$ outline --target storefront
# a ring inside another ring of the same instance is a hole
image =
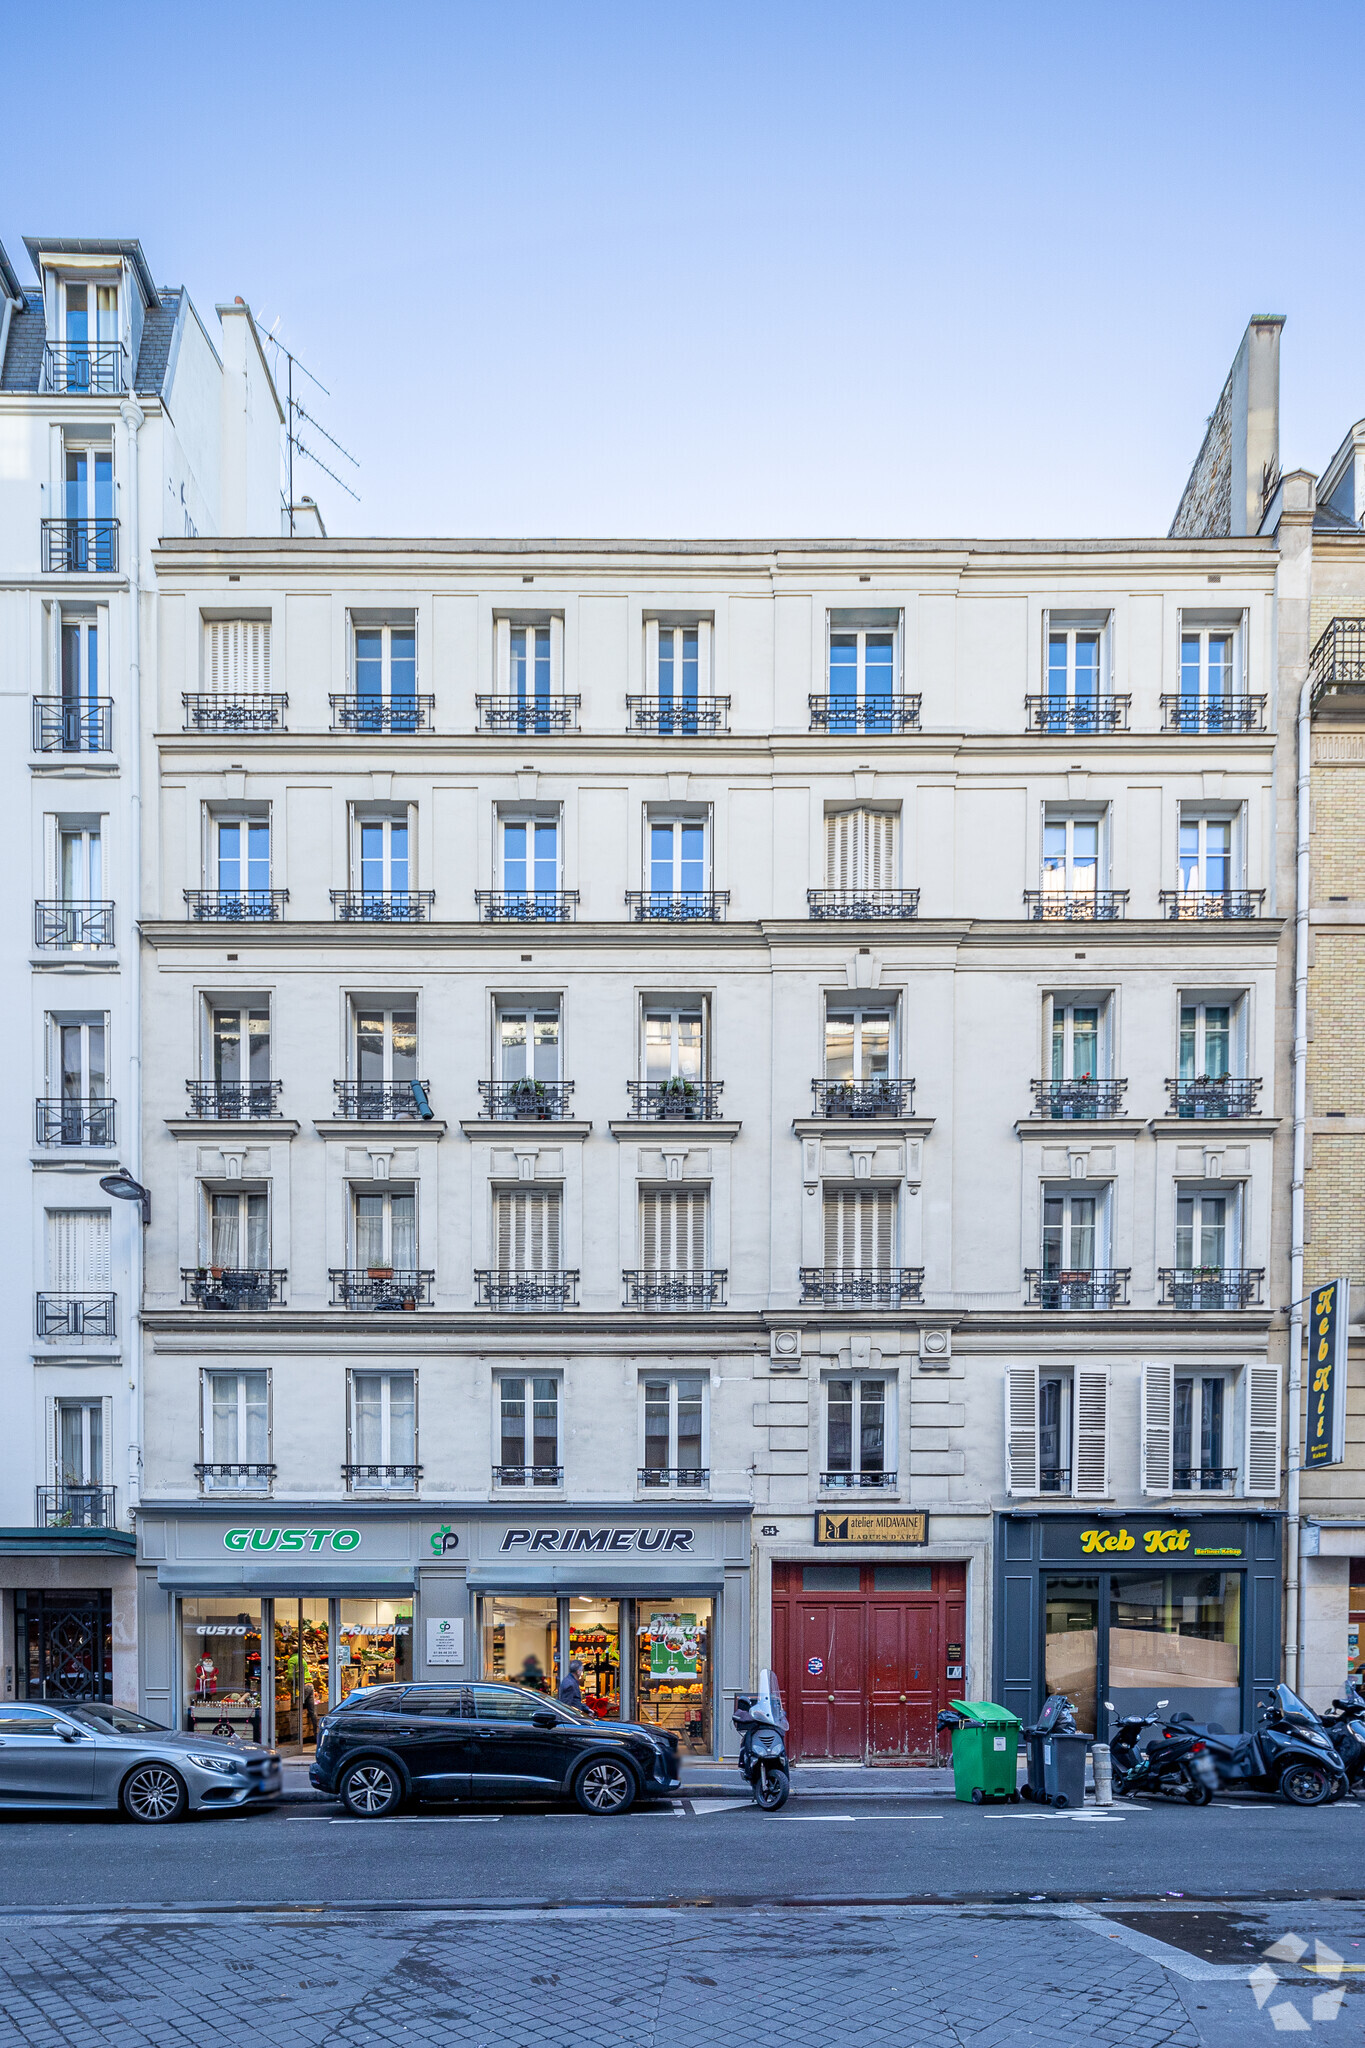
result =
[[[1159,1697],[1199,1721],[1216,1721],[1229,1730],[1253,1726],[1256,1708],[1279,1678],[1282,1520],[1278,1514],[1223,1515],[1191,1513],[1154,1518],[1137,1515],[1100,1520],[1092,1514],[1017,1514],[998,1517],[994,1697],[1029,1722],[1053,1691],[1070,1696],[1082,1730],[1104,1732],[1103,1701],[1125,1711],[1149,1712]]]
[[[0,1530],[0,1660],[14,1698],[53,1701],[102,1700],[132,1706],[136,1700],[134,1540],[130,1532],[96,1526]]]

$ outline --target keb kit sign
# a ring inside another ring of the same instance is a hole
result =
[[[1305,1466],[1312,1467],[1343,1463],[1346,1396],[1350,1281],[1343,1277],[1328,1282],[1309,1296],[1308,1395],[1306,1423]]]

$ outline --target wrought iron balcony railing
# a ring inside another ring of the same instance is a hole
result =
[[[876,696],[863,699],[837,694],[811,694],[808,698],[810,730],[833,734],[852,733],[872,735],[918,730],[920,722],[921,698],[919,694]]]
[[[660,736],[701,736],[727,731],[731,699],[728,695],[670,696],[628,694],[626,698],[628,729],[637,732],[644,731]]]
[[[1070,698],[1044,694],[1026,696],[1026,722],[1028,730],[1046,734],[1092,734],[1128,730],[1131,696],[1110,694]]]
[[[924,1269],[891,1267],[847,1268],[803,1267],[799,1269],[802,1301],[817,1301],[832,1305],[856,1307],[898,1306],[919,1302],[922,1296]]]
[[[185,714],[185,729],[238,735],[283,729],[288,700],[287,693],[234,691],[181,693]]]
[[[835,921],[904,919],[917,917],[920,894],[918,889],[887,888],[883,889],[837,888],[837,889],[807,889],[808,916],[814,921]]]
[[[36,1334],[41,1340],[94,1338],[107,1339],[116,1336],[116,1297],[113,1293],[46,1292],[36,1295]]]
[[[123,344],[116,342],[68,342],[45,342],[42,387],[44,391],[71,396],[84,395],[108,396],[121,394],[127,389],[126,360]]]
[[[1336,617],[1331,620],[1313,647],[1310,655],[1309,672],[1313,685],[1313,704],[1317,704],[1323,695],[1339,691],[1352,692],[1365,689],[1365,617]]]
[[[1224,1491],[1232,1487],[1236,1480],[1238,1468],[1203,1466],[1178,1466],[1173,1468],[1173,1489],[1177,1491]]]
[[[535,1464],[529,1465],[507,1464],[492,1466],[492,1478],[495,1486],[514,1487],[529,1487],[533,1486],[556,1487],[563,1485],[563,1467],[556,1465]]]
[[[868,1470],[821,1471],[819,1483],[822,1491],[895,1491],[898,1474],[894,1471]]]
[[[724,1084],[718,1081],[701,1081],[678,1077],[665,1081],[627,1081],[631,1120],[654,1121],[706,1121],[720,1116],[720,1097]]]
[[[332,890],[329,894],[336,922],[408,923],[429,921],[434,901],[434,890],[412,890],[396,892]]]
[[[1161,1289],[1161,1305],[1183,1311],[1216,1311],[1239,1310],[1261,1305],[1264,1270],[1229,1267],[1159,1268],[1158,1277]]]
[[[1040,1491],[1044,1492],[1064,1494],[1070,1492],[1070,1468],[1058,1466],[1041,1465],[1040,1470]]]
[[[39,1528],[88,1528],[111,1529],[116,1527],[116,1488],[99,1485],[64,1484],[55,1486],[40,1486],[35,1489],[36,1504],[35,1526]]]
[[[1131,1269],[1079,1268],[1053,1270],[1025,1269],[1024,1278],[1029,1297],[1028,1305],[1048,1310],[1091,1311],[1126,1305],[1127,1290],[1131,1275]]]
[[[187,916],[190,920],[229,923],[277,921],[282,920],[289,895],[288,890],[271,888],[225,889],[183,890]]]
[[[85,951],[109,948],[114,944],[114,903],[110,901],[37,901],[35,905],[35,946],[42,950]]]
[[[430,1305],[434,1286],[434,1270],[371,1267],[362,1269],[329,1269],[333,1305],[352,1310],[378,1312],[404,1312]]]
[[[578,890],[536,889],[532,890],[476,890],[475,897],[481,922],[574,922],[579,895]]]
[[[1264,729],[1265,695],[1237,695],[1201,698],[1177,694],[1162,694],[1161,705],[1163,728],[1168,731],[1211,734],[1260,731]]]
[[[626,892],[625,900],[635,922],[670,922],[723,921],[729,899],[729,890],[681,890],[680,891],[630,890]]]
[[[626,1297],[625,1305],[648,1310],[708,1309],[723,1306],[728,1269],[698,1269],[690,1271],[665,1272],[642,1269],[626,1269],[622,1276]]]
[[[501,1269],[475,1269],[474,1278],[479,1306],[500,1310],[506,1309],[523,1311],[556,1310],[576,1306],[576,1293],[580,1276],[577,1270],[526,1272]]]
[[[1036,1117],[1057,1120],[1094,1120],[1117,1117],[1122,1114],[1122,1098],[1127,1085],[1126,1079],[1116,1078],[1094,1079],[1083,1077],[1072,1079],[1034,1079],[1030,1084],[1035,1099],[1033,1113]]]
[[[478,1086],[486,1116],[491,1120],[527,1121],[557,1121],[568,1117],[574,1082],[561,1080],[538,1080],[528,1077],[509,1081],[479,1081]]]
[[[1180,1118],[1201,1119],[1221,1119],[1257,1115],[1256,1099],[1262,1084],[1259,1078],[1223,1076],[1205,1077],[1166,1080],[1172,1114]]]
[[[1026,917],[1033,921],[1116,921],[1125,918],[1129,894],[1128,890],[1064,890],[1045,889],[1023,891]]]
[[[337,1117],[363,1121],[386,1121],[431,1120],[433,1114],[429,1100],[429,1082],[420,1080],[396,1081],[364,1081],[338,1080],[333,1083]]]
[[[226,1121],[242,1121],[269,1118],[278,1114],[278,1102],[283,1083],[279,1080],[262,1080],[242,1082],[224,1082],[208,1080],[188,1080],[186,1085],[190,1100],[190,1112],[194,1117]]]
[[[277,1472],[277,1464],[267,1461],[213,1461],[196,1463],[193,1469],[203,1492],[238,1492],[251,1493],[270,1492]]]
[[[98,697],[71,701],[58,696],[35,696],[32,701],[32,744],[34,752],[74,754],[103,753],[112,751],[112,698]]]
[[[110,518],[43,518],[42,523],[42,569],[50,573],[117,573],[119,568],[119,520]]]
[[[408,734],[433,730],[435,696],[426,694],[385,698],[352,694],[330,694],[332,731],[364,735],[389,733]]]
[[[1262,889],[1215,891],[1177,889],[1160,891],[1161,916],[1174,921],[1252,919],[1262,914],[1266,892]]]
[[[482,694],[475,697],[478,723],[482,730],[527,734],[551,735],[578,729],[581,699],[578,694],[556,694],[526,698],[511,694]]]
[[[422,1478],[423,1467],[416,1463],[346,1463],[341,1469],[347,1491],[415,1491]]]
[[[645,1467],[637,1470],[637,1484],[640,1489],[668,1489],[672,1488],[703,1489],[710,1485],[710,1468],[698,1467],[683,1467],[671,1468]]]
[[[116,1103],[114,1098],[105,1096],[87,1096],[78,1098],[39,1098],[35,1106],[35,1143],[43,1147],[108,1147],[115,1144]]]
[[[274,1305],[282,1304],[287,1273],[285,1269],[225,1268],[202,1267],[181,1268],[183,1304],[197,1303],[206,1310],[217,1312],[260,1312]]]
[[[853,1118],[868,1119],[910,1116],[913,1106],[914,1079],[878,1078],[859,1080],[813,1079],[812,1084],[815,1115],[830,1118]]]

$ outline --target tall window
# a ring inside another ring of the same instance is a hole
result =
[[[223,895],[246,898],[270,889],[270,827],[267,819],[218,817],[212,822],[216,889]]]
[[[1103,669],[1104,637],[1101,626],[1091,624],[1074,626],[1055,624],[1049,629],[1047,648],[1047,694],[1049,711],[1055,706],[1059,718],[1069,711],[1073,722],[1083,722],[1087,711],[1094,715],[1097,699],[1104,691]]]
[[[114,393],[121,388],[118,357],[119,327],[117,286],[73,282],[64,285],[65,390],[69,392]]]
[[[559,1480],[559,1381],[552,1377],[516,1377],[502,1377],[499,1387],[500,1407],[500,1443],[499,1476],[506,1483],[555,1485]]]
[[[406,906],[410,882],[408,821],[386,818],[362,818],[357,821],[356,860],[360,890],[367,900],[396,898],[395,909]]]
[[[107,1082],[106,1049],[106,1022],[101,1019],[79,1022],[59,1022],[55,1027],[56,1050],[59,1065],[61,1098],[64,1110],[68,1107],[78,1116],[86,1102],[105,1097]]]
[[[858,809],[826,813],[826,887],[841,890],[880,890],[896,886],[896,817],[895,813]]]
[[[656,1274],[696,1274],[708,1270],[709,1192],[706,1188],[669,1188],[641,1189],[639,1203],[640,1260],[643,1271]]]
[[[1092,1079],[1100,1076],[1102,1055],[1099,1006],[1094,1004],[1069,1004],[1054,999],[1052,1009],[1050,1074],[1054,1081]]]
[[[1069,1382],[1064,1377],[1040,1377],[1038,1387],[1040,1491],[1065,1492],[1070,1491],[1068,1411]]]
[[[1225,1484],[1223,1460],[1223,1414],[1225,1385],[1222,1373],[1176,1374],[1174,1420],[1171,1435],[1172,1476],[1177,1492],[1192,1488],[1212,1493]]]
[[[269,1376],[266,1370],[238,1371],[208,1370],[204,1376],[204,1433],[207,1464],[239,1469],[206,1474],[206,1486],[213,1491],[261,1490],[267,1475],[240,1468],[267,1465],[270,1456],[269,1407]]]
[[[664,1005],[651,1002],[646,1005],[643,1018],[644,1077],[648,1082],[663,1083],[673,1080],[700,1082],[705,1078],[705,1013],[700,1005]]]
[[[96,445],[83,446],[68,444],[65,449],[65,519],[81,523],[69,536],[65,560],[76,570],[113,571],[116,558],[113,528],[115,498],[112,448]]]
[[[698,729],[698,699],[709,691],[711,621],[672,623],[650,620],[646,621],[646,659],[647,687],[658,699],[659,732],[695,733]]]
[[[268,1197],[265,1192],[234,1191],[228,1192],[210,1192],[207,1199],[208,1261],[211,1268],[227,1271],[263,1272],[269,1270],[268,1215]]]
[[[643,1449],[643,1470],[645,1474],[676,1475],[679,1483],[701,1484],[704,1467],[703,1426],[705,1383],[703,1376],[663,1376],[646,1380],[643,1385],[644,1430]]]
[[[354,632],[354,665],[357,730],[382,730],[386,719],[391,730],[416,730],[418,719],[416,675],[416,633],[414,625],[356,625]]]
[[[250,1083],[267,1083],[270,1078],[270,1010],[267,1003],[260,1006],[229,1007],[211,1006],[209,1022],[211,1077],[218,1084],[229,1084],[235,1087]]]
[[[1182,1271],[1205,1269],[1222,1270],[1226,1264],[1236,1264],[1228,1255],[1233,1248],[1235,1217],[1234,1206],[1228,1195],[1194,1192],[1176,1197],[1176,1268]]]
[[[1236,659],[1236,635],[1229,629],[1189,629],[1182,631],[1180,647],[1180,692],[1182,707],[1206,706],[1211,722],[1216,723],[1219,711],[1237,691]]]
[[[495,1238],[497,1270],[503,1274],[554,1274],[562,1270],[561,1238],[562,1194],[556,1188],[498,1189],[495,1195]]]
[[[501,822],[502,888],[507,894],[524,898],[553,897],[560,887],[558,820],[551,818],[508,818]]]
[[[49,1287],[53,1292],[81,1294],[108,1293],[111,1282],[110,1247],[110,1219],[108,1210],[52,1210],[47,1212],[47,1266]]]
[[[684,898],[697,895],[708,888],[707,832],[705,820],[693,818],[668,818],[655,816],[649,820],[648,888],[654,896]]]
[[[99,751],[103,737],[99,703],[100,681],[100,637],[98,616],[74,614],[63,608],[60,631],[61,745],[64,751]]]
[[[1179,886],[1182,893],[1226,894],[1236,886],[1234,867],[1234,826],[1231,817],[1182,816],[1179,828]]]
[[[1100,885],[1101,823],[1097,817],[1046,817],[1043,830],[1043,863],[1042,884],[1044,896],[1082,896],[1093,898]]]
[[[61,901],[64,907],[82,908],[100,899],[102,891],[102,847],[100,826],[61,827],[58,838],[58,881]]]
[[[848,1480],[871,1479],[879,1481],[888,1475],[887,1442],[887,1383],[882,1377],[853,1376],[832,1378],[826,1382],[826,1482],[836,1485]]]
[[[547,624],[539,627],[511,627],[509,635],[509,692],[521,707],[543,705],[548,712],[548,701],[552,693],[552,657],[550,628]]]
[[[527,1080],[556,1081],[560,1076],[560,1016],[557,1008],[534,1009],[516,1006],[498,1009],[496,1020],[496,1073],[498,1079],[508,1082]]]
[[[896,1196],[892,1190],[826,1190],[823,1204],[824,1260],[825,1268],[854,1274],[884,1272],[896,1264]]]
[[[894,1012],[890,1006],[831,1005],[826,1012],[825,1033],[825,1078],[831,1080],[873,1080],[892,1076],[896,1070]]]
[[[56,1442],[56,1483],[64,1489],[99,1487],[105,1483],[106,1457],[104,1404],[102,1400],[58,1399],[55,1406]]]
[[[1087,1275],[1095,1269],[1097,1262],[1097,1226],[1099,1222],[1099,1198],[1091,1194],[1078,1194],[1065,1191],[1045,1192],[1043,1204],[1042,1257],[1044,1278],[1061,1279],[1070,1274]]]
[[[354,1014],[355,1026],[354,1052],[355,1079],[361,1084],[409,1083],[417,1077],[417,1016],[415,1008],[357,1003]]]
[[[371,1272],[414,1273],[417,1269],[416,1210],[415,1193],[412,1189],[356,1190],[353,1194],[352,1226],[355,1268]]]
[[[1180,1011],[1179,1042],[1179,1078],[1185,1080],[1226,1078],[1231,1072],[1233,1010],[1229,1004],[1212,1004],[1197,1001],[1182,1004]]]
[[[350,1426],[350,1485],[359,1489],[383,1487],[400,1478],[413,1484],[416,1470],[395,1474],[393,1467],[416,1468],[416,1388],[414,1372],[374,1372],[354,1370],[350,1377],[351,1403]]]
[[[831,629],[829,644],[829,729],[892,729],[897,680],[897,632],[892,628]]]

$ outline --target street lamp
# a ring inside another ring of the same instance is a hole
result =
[[[109,1195],[124,1200],[141,1202],[141,1219],[144,1226],[149,1226],[151,1210],[149,1191],[138,1182],[125,1167],[120,1166],[115,1173],[100,1177],[99,1187]]]

